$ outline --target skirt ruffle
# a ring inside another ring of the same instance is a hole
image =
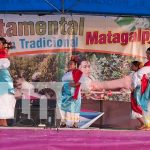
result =
[[[4,95],[0,95],[0,119],[10,119],[14,118],[14,114],[15,110],[16,99],[15,99],[14,95],[8,94],[2,94]]]

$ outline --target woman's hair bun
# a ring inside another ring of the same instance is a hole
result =
[[[72,55],[70,60],[73,61],[78,62],[79,58],[77,55]]]
[[[5,46],[5,48],[10,49],[16,48],[15,47],[12,42],[10,42],[6,41]]]
[[[15,45],[11,42],[7,41],[4,37],[0,37],[0,41],[4,44],[5,48],[10,49],[15,48]]]

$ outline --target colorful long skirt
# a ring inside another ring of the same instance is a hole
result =
[[[135,91],[134,95],[137,100],[138,104],[141,106],[144,120],[146,126],[149,127],[150,127],[150,83],[149,83],[147,88],[145,92],[142,94],[141,91],[141,87],[137,87]]]

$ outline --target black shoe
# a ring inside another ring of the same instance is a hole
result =
[[[70,128],[78,128],[78,124],[74,123],[72,127]]]
[[[62,123],[61,125],[60,123],[60,128],[65,128],[66,126],[66,124]]]

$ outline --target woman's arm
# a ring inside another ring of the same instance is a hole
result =
[[[146,74],[150,73],[150,66],[146,66],[140,69],[136,72],[134,73],[133,78],[133,85],[135,89],[138,85],[141,85],[141,80],[144,74],[148,75]]]
[[[1,58],[0,61],[0,69],[7,69],[10,65],[10,61],[6,58]]]
[[[131,77],[129,76],[125,76],[125,77],[118,79],[107,81],[93,81],[91,82],[91,86],[93,90],[104,90],[102,89],[107,90],[116,90],[124,88],[126,89],[130,89],[131,87]]]
[[[66,72],[62,78],[63,83],[64,82],[73,80],[72,75],[72,73],[71,72],[67,72],[67,74]]]

